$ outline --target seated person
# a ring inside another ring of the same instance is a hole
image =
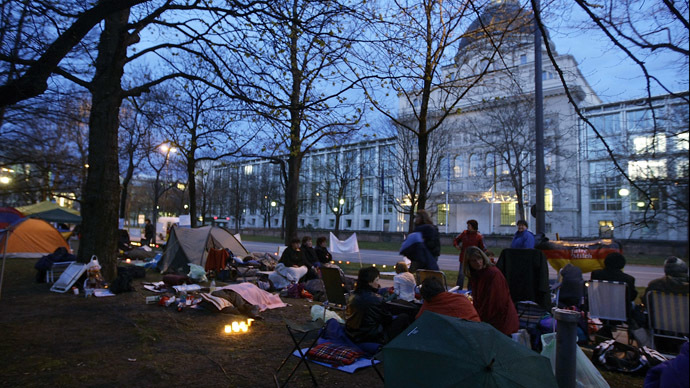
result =
[[[511,298],[507,281],[499,269],[492,264],[486,254],[479,247],[469,247],[466,253],[466,259],[463,263],[464,274],[468,277],[473,299],[474,306],[482,322],[486,322],[508,336],[518,331],[519,327],[519,320],[515,306]]]
[[[348,303],[346,314],[345,330],[348,337],[355,343],[376,343],[385,344],[406,329],[409,323],[409,318],[405,313],[394,317],[387,309],[382,297],[378,293],[380,272],[374,267],[360,268],[355,290]]]
[[[304,236],[301,241],[301,245],[300,250],[302,251],[307,264],[311,267],[318,266],[318,260],[316,252],[312,245],[312,238],[309,236]]]
[[[455,293],[447,292],[439,279],[435,277],[429,277],[424,280],[421,285],[420,292],[424,301],[421,308],[416,317],[419,318],[424,311],[429,311],[449,316],[472,321],[479,322],[480,318],[471,301],[464,295]]]
[[[318,262],[322,264],[329,263],[332,261],[332,256],[326,247],[327,243],[327,238],[322,236],[317,238],[317,244],[316,242],[315,252],[317,256]]]
[[[633,302],[637,296],[638,293],[635,287],[635,279],[633,276],[626,274],[622,271],[626,263],[625,257],[620,253],[614,252],[607,255],[604,262],[605,268],[603,269],[595,270],[591,272],[591,280],[601,280],[621,282],[625,282],[627,285],[626,297],[629,304]]]
[[[646,296],[649,291],[658,291],[668,293],[675,293],[686,294],[690,292],[688,273],[688,266],[684,261],[676,257],[668,257],[664,263],[664,276],[650,281],[645,291],[644,300],[646,300]]]
[[[269,275],[269,279],[275,289],[281,289],[286,287],[292,283],[296,283],[308,273],[309,269],[305,262],[303,254],[300,249],[300,244],[301,242],[299,238],[293,238],[290,243],[290,245],[284,251],[276,267],[274,272]]]
[[[580,306],[584,292],[584,284],[582,272],[580,268],[569,263],[560,270],[561,280],[561,284],[559,292],[559,307]]]
[[[406,264],[403,261],[396,263],[395,270],[396,274],[394,277],[394,292],[397,298],[398,299],[410,302],[415,301],[415,292],[416,282],[414,276],[409,272]]]

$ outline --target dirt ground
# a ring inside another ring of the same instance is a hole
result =
[[[0,308],[0,387],[274,387],[273,373],[293,346],[285,327],[285,320],[305,322],[310,319],[309,311],[313,303],[305,299],[282,299],[291,306],[262,312],[262,320],[254,322],[249,332],[237,335],[224,335],[224,325],[246,317],[186,309],[179,313],[176,309],[145,303],[145,296],[156,295],[141,287],[141,281],[159,281],[161,274],[149,271],[145,279],[134,279],[135,291],[105,298],[50,292],[50,285],[35,283],[34,260],[8,259],[4,272]],[[383,383],[371,366],[349,374],[310,363],[320,386],[333,387],[382,387]],[[611,387],[642,387],[642,379],[617,376],[610,378]],[[289,384],[293,387],[308,387],[313,385],[306,370],[302,365]],[[284,378],[298,359],[292,356],[278,377]]]

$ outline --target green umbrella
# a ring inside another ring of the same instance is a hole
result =
[[[551,388],[558,386],[552,371],[549,359],[515,342],[487,323],[472,322],[430,312],[425,312],[402,333],[383,347],[383,355],[386,387],[508,387]]]

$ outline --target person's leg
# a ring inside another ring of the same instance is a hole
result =
[[[460,261],[458,275],[456,285],[460,287],[459,288],[461,291],[464,287],[464,280],[465,278],[463,270],[463,265]]]

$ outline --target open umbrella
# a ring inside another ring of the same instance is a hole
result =
[[[390,387],[418,387],[423,386],[446,387],[512,387],[549,388],[556,387],[557,383],[552,371],[549,359],[513,341],[487,323],[472,322],[430,312],[425,312],[402,333],[382,348],[385,367],[385,386]]]

